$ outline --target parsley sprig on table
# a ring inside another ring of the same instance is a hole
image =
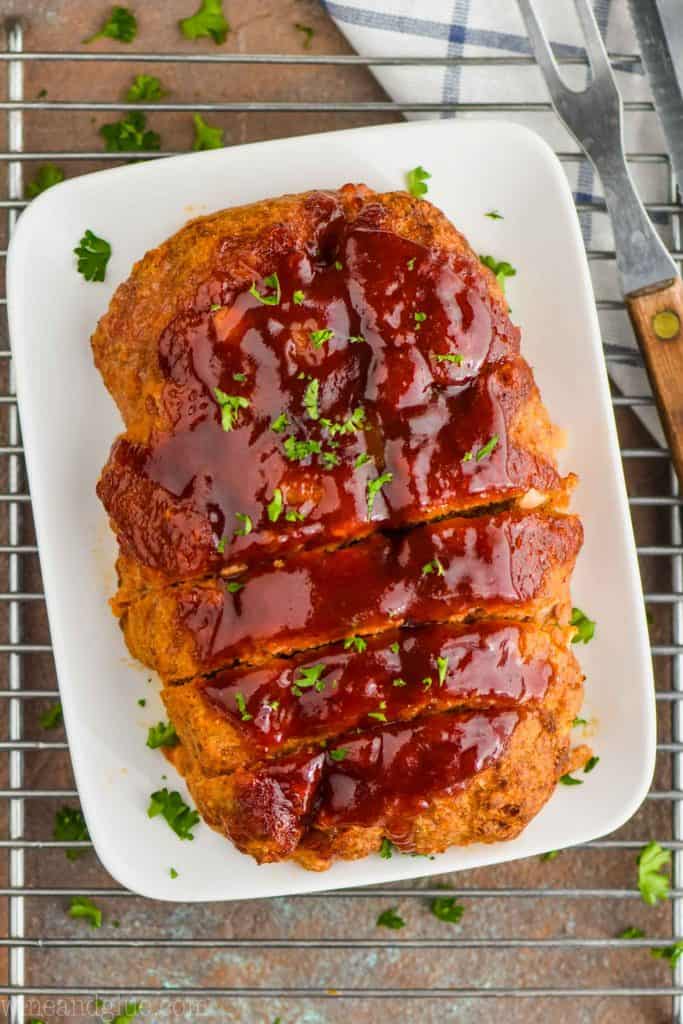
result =
[[[186,38],[192,40],[203,37],[210,37],[218,45],[224,43],[230,30],[230,25],[223,13],[222,6],[222,0],[202,0],[199,10],[193,15],[180,21],[179,26],[182,33]]]
[[[173,723],[167,722],[159,722],[158,724],[149,728],[146,744],[150,749],[157,749],[161,747],[172,747],[178,744],[179,740]]]
[[[204,151],[223,147],[224,143],[223,138],[225,131],[221,128],[209,126],[200,115],[196,113],[192,116],[195,130],[195,136],[192,149],[196,151]]]
[[[85,918],[93,928],[100,928],[102,924],[102,910],[95,905],[90,899],[84,896],[77,896],[72,898],[68,912],[69,916],[73,918]]]
[[[133,80],[126,94],[126,100],[131,103],[136,103],[155,102],[160,100],[167,94],[158,77],[145,74],[137,74]]]
[[[431,174],[425,170],[422,166],[418,166],[407,172],[406,177],[407,187],[410,194],[418,198],[423,196],[428,192],[428,187],[425,181],[431,178]]]
[[[302,33],[302,45],[304,49],[311,49],[312,40],[315,34],[314,29],[310,26],[306,25],[302,23],[296,22],[293,27],[299,32]]]
[[[40,716],[39,721],[41,728],[48,730],[59,727],[63,721],[63,715],[61,702],[57,702],[49,708]]]
[[[70,841],[77,842],[90,840],[90,836],[83,816],[80,810],[64,806],[56,812],[52,838],[61,842]],[[86,853],[86,849],[66,849],[66,855],[69,860],[74,860]]]
[[[396,908],[390,908],[379,914],[376,923],[377,926],[385,927],[394,930],[399,930],[405,926],[405,922],[398,912]]]
[[[62,169],[52,163],[46,163],[38,168],[35,176],[33,180],[27,184],[25,192],[27,199],[32,199],[54,185],[63,181],[65,176]]]
[[[147,127],[146,116],[144,112],[136,110],[127,112],[125,116],[119,121],[103,124],[98,131],[104,140],[106,152],[129,152],[156,151],[160,149],[161,140],[160,135]]]
[[[667,960],[672,970],[675,968],[676,964],[683,954],[683,941],[679,940],[670,946],[653,948],[649,951],[652,957],[658,959],[663,959]]]
[[[89,228],[81,239],[78,246],[73,250],[77,258],[77,269],[87,281],[104,281],[107,265],[112,253],[110,244],[105,240],[95,235]]]
[[[133,12],[128,8],[120,6],[114,6],[107,20],[98,31],[91,36],[83,40],[84,45],[90,43],[100,38],[109,38],[126,43],[132,42],[137,34],[137,21]]]
[[[200,817],[197,811],[189,807],[184,801],[180,793],[176,791],[170,791],[165,787],[151,795],[147,813],[150,819],[161,815],[181,840],[194,840],[192,829],[200,822]]]
[[[671,861],[671,852],[663,849],[657,842],[653,841],[646,845],[641,851],[636,861],[638,869],[638,885],[643,901],[650,905],[655,905],[657,901],[666,899],[669,894],[669,877],[660,870]]]
[[[463,915],[465,909],[462,905],[458,904],[455,897],[449,897],[443,896],[434,898],[430,905],[430,910],[433,915],[443,922],[455,924],[459,922]]]

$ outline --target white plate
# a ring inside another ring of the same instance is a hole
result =
[[[511,860],[589,840],[618,828],[635,812],[648,790],[655,759],[654,692],[645,615],[633,536],[587,263],[569,188],[558,160],[540,139],[523,128],[507,123],[438,121],[377,127],[249,145],[116,168],[64,182],[35,199],[22,216],[11,245],[8,264],[9,314],[28,466],[54,650],[72,758],[83,809],[99,857],[111,874],[128,888],[151,898],[182,900],[237,899],[392,881]],[[581,476],[574,507],[583,517],[587,537],[574,580],[574,599],[598,624],[595,641],[578,651],[587,675],[586,717],[596,720],[592,741],[601,762],[581,787],[560,787],[546,807],[515,842],[452,849],[432,860],[398,856],[338,864],[323,875],[289,864],[258,866],[202,823],[193,842],[180,841],[162,819],[147,819],[149,796],[167,773],[169,787],[187,791],[159,753],[145,748],[146,728],[164,716],[148,671],[131,661],[106,600],[114,592],[114,544],[93,488],[121,420],[92,363],[88,338],[114,291],[137,259],[176,230],[191,216],[288,192],[362,181],[379,190],[402,189],[405,171],[419,161],[431,172],[428,197],[467,235],[475,249],[511,261],[519,272],[507,285],[513,316],[523,329],[523,352],[535,368],[541,391],[555,421],[567,428],[569,441],[561,463]],[[87,227],[112,243],[113,253],[104,284],[87,283],[76,271],[72,251]],[[493,208],[505,216],[494,221],[483,215]]]

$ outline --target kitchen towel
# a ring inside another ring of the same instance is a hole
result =
[[[324,0],[325,8],[356,51],[363,56],[498,57],[531,55],[531,50],[516,0]],[[546,103],[550,99],[539,69],[532,66],[466,66],[455,64],[428,67],[390,66],[370,68],[390,97],[399,103],[428,102],[455,104],[461,109],[435,114],[405,112],[407,117],[502,117],[522,124],[541,134],[557,152],[578,154],[577,144],[552,111],[492,111],[467,109],[468,105]],[[576,200],[582,209],[580,221],[586,247],[593,255],[591,267],[596,297],[616,307],[599,309],[603,340],[637,349],[626,311],[617,306],[620,297],[613,260],[600,259],[600,253],[613,247],[611,226],[602,206],[602,187],[587,158],[562,161]],[[536,0],[537,8],[557,57],[586,57],[572,0]],[[625,0],[594,0],[594,12],[610,54],[638,54],[638,47]],[[651,110],[627,110],[624,117],[627,153],[663,154],[666,148],[657,115]],[[668,163],[641,160],[631,163],[631,171],[644,202],[665,203],[671,200]],[[639,62],[613,62],[623,101],[638,103],[652,99],[648,80]],[[610,362],[610,377],[625,395],[643,395],[651,393],[644,370]],[[636,410],[660,444],[665,442],[655,409],[641,406]],[[580,88],[588,81],[586,67],[565,65],[561,71],[570,87]],[[652,214],[668,244],[672,241],[671,218],[665,213]]]

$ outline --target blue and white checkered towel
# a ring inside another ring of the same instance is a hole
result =
[[[528,55],[531,51],[516,0],[324,0],[326,9],[356,51],[365,56],[450,56],[485,57]],[[456,104],[548,103],[548,92],[537,67],[471,66],[445,66],[415,67],[379,67],[371,69],[390,97],[399,102],[444,102]],[[536,0],[539,13],[558,56],[584,56],[581,33],[571,0]],[[509,118],[538,132],[560,153],[578,152],[576,143],[552,112],[488,112],[462,110],[440,116]],[[638,48],[625,0],[594,0],[594,10],[610,53],[635,54]],[[626,148],[629,152],[662,153],[666,150],[659,122],[653,112],[627,111],[625,115]],[[667,164],[639,162],[630,165],[643,200],[650,202],[666,202],[670,200]],[[587,205],[601,199],[601,186],[586,158],[563,163],[577,202]],[[650,85],[639,64],[616,65],[617,79],[624,101],[651,100]],[[613,248],[609,218],[602,212],[580,214],[586,248],[597,251]],[[600,314],[604,340],[636,347],[627,315],[620,310],[603,310]],[[596,297],[615,301],[620,298],[613,261],[594,259],[591,264]],[[639,369],[609,365],[612,378],[627,395],[649,393],[646,375]],[[586,81],[586,68],[568,65],[562,70],[569,85],[579,89]],[[664,441],[654,409],[637,409],[657,439]],[[407,117],[432,116],[407,113]]]

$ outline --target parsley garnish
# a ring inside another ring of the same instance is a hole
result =
[[[382,700],[379,705],[380,710],[369,712],[367,716],[382,722],[388,721],[384,712],[386,708],[386,701]]]
[[[137,24],[136,17],[130,9],[116,5],[112,10],[111,15],[98,32],[83,40],[84,45],[97,39],[106,37],[126,43],[132,42],[137,33]]]
[[[516,276],[516,270],[508,261],[498,261],[493,257],[489,255],[480,255],[479,258],[481,263],[489,268],[495,275],[500,287],[503,292],[505,291],[505,278]]]
[[[583,769],[584,773],[588,773],[592,771],[596,766],[599,763],[600,759],[598,756],[591,756],[587,761]]]
[[[105,152],[125,152],[156,151],[160,149],[161,138],[159,134],[146,127],[146,116],[144,112],[136,110],[127,112],[124,118],[118,121],[101,125],[99,132],[105,142]]]
[[[431,353],[436,362],[444,362],[453,363],[457,365],[461,365],[464,357],[458,353],[447,353],[447,354]]]
[[[382,840],[380,848],[380,856],[384,859],[391,859],[393,852],[393,847],[391,842],[385,837]]]
[[[272,273],[263,279],[263,283],[265,287],[272,290],[272,294],[263,293],[258,290],[254,281],[248,292],[264,305],[269,305],[274,306],[279,304],[281,299],[281,287],[277,273]]]
[[[253,523],[251,517],[247,514],[241,513],[235,513],[235,517],[243,524],[241,528],[234,531],[234,536],[246,536],[252,532],[253,528]]]
[[[242,721],[250,721],[253,717],[247,710],[244,695],[238,691],[235,694],[235,699],[236,705],[241,717]]]
[[[295,29],[300,32],[303,36],[302,44],[304,49],[310,49],[311,47],[312,39],[315,33],[313,28],[307,25],[298,22],[294,24]]]
[[[187,805],[178,791],[170,791],[165,786],[163,789],[155,792],[151,795],[150,802],[147,812],[149,819],[161,815],[180,839],[194,840],[192,829],[199,823],[200,819],[198,812]]]
[[[63,807],[55,815],[55,819],[53,831],[53,838],[58,841],[86,841],[90,839],[89,833],[83,816],[80,810]],[[66,855],[69,860],[74,860],[88,852],[84,849],[66,849]]]
[[[496,447],[499,441],[499,436],[495,433],[484,446],[478,449],[476,453],[472,450],[465,453],[461,460],[463,463],[471,461],[474,459],[478,462],[489,456]]]
[[[334,336],[334,330],[327,328],[309,332],[309,337],[315,349],[321,348],[323,344]]]
[[[414,268],[416,257],[412,257],[412,258],[408,260],[406,266],[407,264],[408,269],[412,271]]]
[[[348,753],[348,749],[341,747],[329,751],[329,755],[334,761],[339,762],[344,760]]]
[[[405,687],[407,684],[405,680],[399,677],[400,678],[395,678],[391,684],[395,687]]]
[[[540,860],[545,862],[546,861],[552,861],[558,856],[560,851],[556,850],[550,850],[540,855]]]
[[[37,170],[34,180],[26,185],[26,198],[32,199],[54,185],[63,181],[65,176],[61,168],[52,163],[48,163],[40,166]]]
[[[352,344],[361,343],[366,343],[366,338],[362,335],[353,335],[348,337],[348,341]]]
[[[227,591],[230,593],[236,593],[240,591],[244,587],[244,583],[233,581],[227,582]]]
[[[426,689],[430,689],[433,683],[433,679],[430,677],[426,677],[422,679],[422,684],[425,688]]]
[[[566,773],[558,779],[560,783],[566,786],[574,786],[578,785],[583,784],[583,780],[577,779],[570,774]]]
[[[230,26],[223,13],[222,6],[222,0],[201,0],[200,9],[192,16],[179,21],[180,30],[185,37],[192,40],[202,37],[211,37],[216,44],[222,44],[230,31]]]
[[[286,412],[282,412],[271,424],[271,429],[277,433],[281,433],[285,431],[288,425],[288,420]]]
[[[581,717],[575,717],[572,723],[572,727],[585,726],[589,723],[587,720]]]
[[[396,908],[391,908],[382,912],[378,917],[376,922],[376,926],[385,927],[394,930],[399,930],[405,926],[405,921],[397,912]]]
[[[643,900],[646,904],[655,905],[658,899],[666,899],[669,894],[669,877],[660,871],[663,866],[671,862],[671,852],[663,849],[657,842],[653,841],[646,845],[641,851],[636,861],[638,868],[638,886]]]
[[[90,230],[86,230],[77,247],[73,250],[77,258],[77,269],[87,281],[104,281],[107,264],[111,256],[111,246],[107,241],[97,236]]]
[[[325,664],[318,664],[307,667],[300,667],[298,671],[299,673],[292,686],[292,693],[296,696],[301,696],[304,689],[315,688],[316,692],[320,692],[324,689],[325,683],[322,676],[326,668]]]
[[[367,485],[367,498],[368,516],[372,515],[375,499],[377,494],[385,484],[391,483],[394,475],[390,472],[386,472],[373,480],[368,480]]]
[[[179,741],[174,725],[170,722],[160,722],[156,726],[149,727],[146,745],[151,749],[157,749],[161,747],[172,747],[177,745]]]
[[[285,513],[285,517],[286,521],[291,522],[300,522],[305,521],[306,515],[297,509],[293,508],[288,508]]]
[[[283,510],[283,498],[281,489],[276,488],[273,493],[273,497],[267,507],[267,512],[269,520],[274,523],[277,522]]]
[[[313,440],[298,440],[290,435],[285,439],[284,446],[284,450],[287,457],[290,461],[301,461],[314,454],[321,454],[321,448],[320,442]]]
[[[425,170],[422,166],[419,165],[406,173],[407,188],[411,195],[418,198],[425,195],[428,190],[428,186],[424,182],[431,178],[431,174]]]
[[[56,728],[62,724],[63,720],[63,715],[61,702],[58,702],[49,708],[40,716],[39,721],[41,728],[48,730]]]
[[[392,653],[397,654],[399,653],[399,645],[398,641],[397,641],[390,644],[389,649]]]
[[[495,209],[485,213],[485,216],[493,220],[504,219],[502,215]]]
[[[367,647],[367,642],[360,636],[352,636],[344,639],[344,650],[353,649],[359,653],[361,653],[365,651]]]
[[[312,378],[306,386],[303,401],[304,406],[310,418],[315,421],[319,419],[318,399],[320,381],[316,378]]]
[[[73,918],[86,918],[92,928],[100,928],[102,924],[102,911],[88,898],[84,896],[77,896],[72,898],[68,912],[69,916]]]
[[[589,619],[585,613],[578,607],[573,607],[571,616],[570,625],[577,627],[577,633],[572,639],[572,643],[582,643],[586,644],[590,642],[594,636],[596,627],[596,622]]]
[[[355,432],[363,428],[365,424],[365,411],[362,406],[358,406],[353,410],[352,414],[340,423],[324,418],[321,420],[321,424],[328,432],[331,438],[339,434],[343,435]]]
[[[145,698],[140,698],[137,703],[139,704],[137,705],[143,708],[145,707],[147,702]]]
[[[219,387],[214,388],[214,395],[221,411],[221,422],[222,428],[226,433],[233,429],[239,410],[248,408],[250,403],[244,396],[229,395],[222,391]]]
[[[237,382],[243,383],[247,380],[246,374],[239,372],[235,372],[237,373],[233,373],[232,378]]]
[[[175,879],[179,877],[179,875],[177,871],[174,867],[169,868],[169,872],[171,879]]]
[[[449,659],[439,656],[435,659],[437,660],[439,686],[443,686],[446,679],[449,666]]]
[[[198,113],[193,114],[193,120],[195,131],[195,136],[192,149],[195,151],[202,151],[220,148],[224,145],[223,138],[224,132],[222,128],[213,127],[208,125]]]
[[[122,1014],[117,1015],[111,1022],[111,1024],[131,1024],[132,1020],[142,1011],[142,1004],[139,1002],[131,1002],[126,1004],[125,1008]]]
[[[653,948],[649,951],[652,957],[667,960],[672,970],[674,969],[677,962],[683,954],[683,941],[678,940],[672,946]]]
[[[457,902],[455,897],[444,897],[436,897],[431,903],[430,908],[432,914],[440,920],[447,923],[458,923],[462,917],[465,908]]]
[[[630,926],[621,931],[616,937],[619,939],[637,939],[645,937],[645,932],[641,928]]]
[[[304,291],[300,290],[296,290],[293,294],[292,298],[294,305],[302,305],[305,299]]]
[[[422,566],[421,573],[423,575],[435,574],[440,576],[444,576],[444,568],[439,558],[435,556],[435,559]]]
[[[220,554],[224,554],[226,545],[226,537],[222,536],[216,545],[216,551]]]
[[[418,311],[414,313],[415,331],[420,330],[422,323],[426,321],[427,317],[425,312]]]
[[[373,461],[373,456],[366,452],[364,452],[357,456],[354,462],[354,469],[357,469],[368,463]]]
[[[129,102],[155,102],[160,100],[166,95],[166,91],[157,77],[144,74],[136,75],[126,94],[126,100]]]

